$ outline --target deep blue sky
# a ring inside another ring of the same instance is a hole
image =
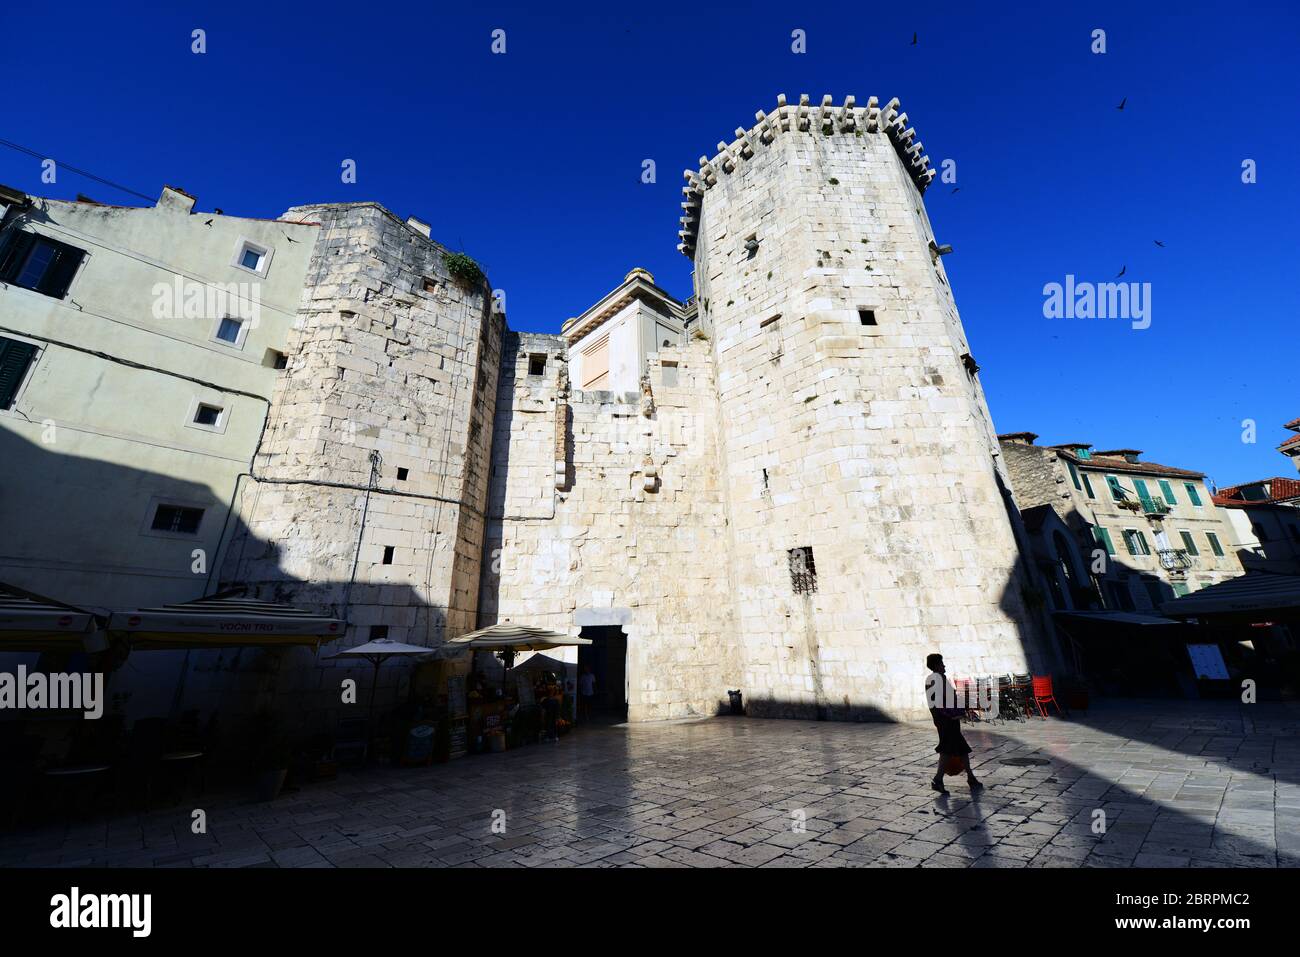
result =
[[[1145,449],[1150,460],[1205,470],[1220,485],[1294,471],[1274,449],[1286,435],[1280,424],[1300,415],[1296,346],[1300,184],[1300,15],[1293,4],[1156,4],[996,5],[801,4],[473,5],[358,3],[93,4],[75,1],[7,9],[6,73],[28,79],[7,100],[0,136],[153,196],[168,182],[233,215],[274,216],[301,202],[371,200],[431,222],[435,239],[477,257],[507,296],[509,323],[518,330],[554,332],[640,264],[679,297],[690,293],[689,263],[675,251],[682,170],[783,93],[900,97],[933,161],[956,159],[959,193],[936,182],[925,197],[939,240],[956,248],[945,261],[999,431],[1035,430],[1045,443],[1080,440]],[[1109,281],[1125,266],[1125,280],[1152,283],[1153,326],[1137,332],[1124,322],[1045,320],[1042,288],[1072,272],[1080,280]],[[64,171],[55,185],[42,185],[38,160],[0,147],[0,181],[42,195],[132,204],[139,201]],[[340,162],[357,160],[358,184],[340,183]],[[491,55],[490,32],[507,30],[507,54]],[[190,53],[192,29],[207,30],[208,53]],[[1090,32],[1106,29],[1108,53],[1090,53]],[[1258,184],[1240,182],[1244,158],[1257,160]],[[658,163],[657,184],[639,181],[646,157]],[[1258,444],[1241,442],[1245,418],[1258,422]],[[807,31],[808,53],[790,52],[795,28]]]

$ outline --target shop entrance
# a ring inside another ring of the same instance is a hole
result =
[[[578,662],[579,686],[580,692],[584,667],[590,668],[595,680],[591,719],[593,723],[613,723],[627,721],[626,664],[627,637],[620,626],[583,626],[579,636],[591,640],[592,644],[579,646]]]

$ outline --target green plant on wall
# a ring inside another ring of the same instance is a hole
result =
[[[442,256],[444,264],[452,278],[463,285],[473,288],[480,287],[485,284],[486,278],[481,268],[474,259],[463,253],[443,252]]]

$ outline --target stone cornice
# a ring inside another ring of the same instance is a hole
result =
[[[808,94],[801,94],[797,105],[787,103],[785,95],[780,94],[775,112],[767,114],[760,110],[755,114],[756,124],[748,129],[736,128],[731,144],[719,141],[715,157],[700,156],[698,171],[686,170],[680,225],[678,250],[689,258],[693,258],[703,194],[723,175],[728,175],[763,146],[773,143],[777,136],[787,133],[886,133],[919,191],[924,192],[935,175],[914,128],[908,127],[908,114],[899,112],[900,101],[892,98],[882,109],[873,95],[864,106],[856,106],[855,96],[847,96],[841,106],[833,106],[831,94],[824,95],[819,106],[811,105]]]

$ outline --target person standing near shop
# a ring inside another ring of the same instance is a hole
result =
[[[583,723],[589,722],[595,693],[595,678],[589,666],[584,664],[578,679],[579,701],[579,721]]]

